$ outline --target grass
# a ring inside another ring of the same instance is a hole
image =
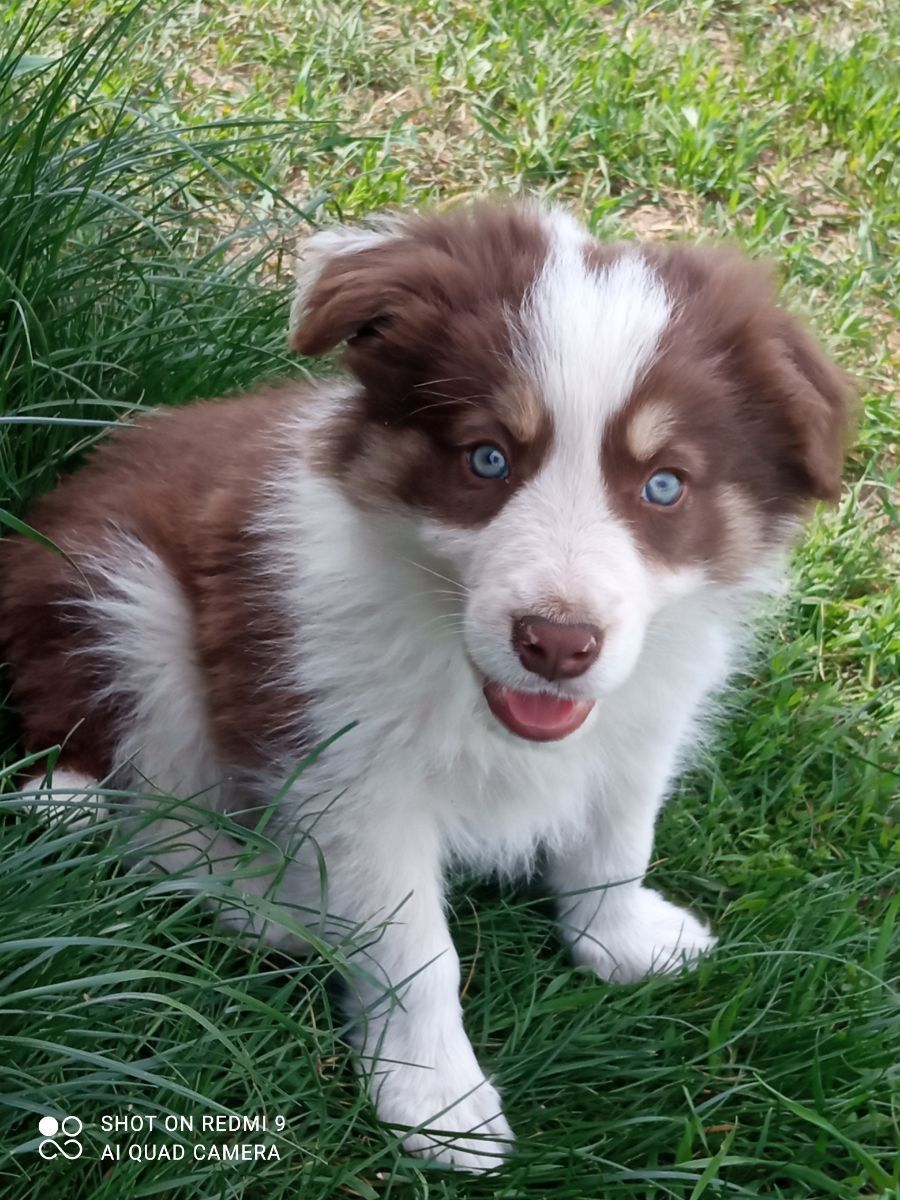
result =
[[[102,0],[26,5],[4,0],[0,49],[0,519],[15,525],[34,496],[76,463],[109,422],[148,404],[184,402],[301,368],[285,356],[286,244],[311,222],[478,192],[531,190],[567,200],[604,236],[730,236],[780,263],[787,296],[861,382],[865,410],[842,505],[818,516],[798,557],[794,597],[771,622],[758,663],[730,695],[717,748],[682,782],[660,825],[654,881],[714,919],[723,944],[694,975],[614,989],[570,967],[553,939],[546,902],[528,889],[457,888],[454,927],[466,979],[466,1021],[476,1047],[499,1081],[520,1142],[508,1170],[493,1179],[461,1179],[403,1157],[361,1097],[326,994],[341,955],[299,964],[240,949],[216,929],[194,890],[130,865],[115,837],[42,823],[7,799],[1,837],[0,1195],[6,1200],[135,1198],[520,1197],[549,1193],[560,1199],[898,1198],[898,728],[900,724],[896,387],[899,248],[897,11],[886,3],[622,3],[413,0],[406,4],[260,0],[118,8]],[[265,1114],[286,1118],[277,1161],[231,1165],[185,1160],[99,1161],[104,1141],[172,1147],[168,1134],[103,1135],[102,1115]],[[38,1158],[37,1117],[48,1112],[82,1119],[86,1152],[77,1163]],[[10,792],[16,776],[15,714],[5,705],[0,780]]]

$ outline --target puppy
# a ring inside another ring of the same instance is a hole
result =
[[[566,213],[529,206],[482,206],[317,233],[304,246],[293,313],[293,348],[311,357],[343,344],[346,378],[157,413],[116,434],[81,471],[40,502],[29,520],[68,557],[18,537],[2,544],[2,635],[29,752],[62,745],[53,791],[76,795],[100,781],[191,800],[211,812],[208,831],[169,808],[152,829],[155,856],[167,870],[232,871],[244,849],[214,814],[250,822],[278,796],[264,831],[285,854],[263,855],[243,891],[275,898],[285,917],[253,926],[278,946],[302,950],[304,929],[336,942],[360,930],[348,967],[359,1057],[382,1120],[407,1128],[407,1148],[467,1170],[496,1167],[513,1139],[496,1090],[486,1079],[462,1026],[458,963],[445,918],[445,872],[456,863],[481,872],[540,872],[559,900],[559,928],[575,959],[607,980],[627,981],[689,965],[715,943],[706,925],[644,885],[657,814],[711,695],[725,683],[758,600],[780,579],[787,549],[814,501],[838,496],[849,389],[798,322],[776,307],[767,273],[730,250],[598,243]],[[303,757],[342,728],[345,732],[297,774]],[[238,927],[249,919],[238,902],[221,917]]]

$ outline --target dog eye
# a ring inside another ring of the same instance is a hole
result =
[[[683,491],[683,483],[673,471],[663,470],[654,473],[645,483],[641,493],[641,498],[652,504],[666,506],[670,506],[677,502]]]
[[[489,479],[505,479],[509,474],[509,463],[503,451],[493,444],[482,444],[471,450],[468,455],[468,464],[472,472],[479,477]]]

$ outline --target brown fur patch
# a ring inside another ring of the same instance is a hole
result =
[[[517,319],[527,292],[547,254],[547,238],[537,215],[526,210],[476,206],[439,216],[411,218],[397,235],[377,245],[327,259],[306,300],[306,313],[294,335],[294,345],[305,354],[319,353],[345,340],[344,362],[364,386],[356,402],[327,430],[319,462],[362,503],[414,505],[458,527],[477,527],[495,515],[514,491],[537,471],[552,436],[550,417],[531,383],[516,369],[513,342],[522,332]],[[512,466],[507,480],[485,480],[471,474],[466,455],[475,445],[490,442],[502,448]]]
[[[122,429],[96,451],[90,464],[38,503],[29,519],[34,526],[78,559],[78,547],[88,546],[101,553],[126,533],[156,552],[179,584],[192,612],[194,650],[204,683],[211,731],[224,763],[249,768],[264,760],[268,739],[295,730],[304,699],[281,684],[278,669],[285,656],[288,632],[282,626],[250,527],[263,501],[263,485],[278,463],[278,425],[298,402],[294,389],[231,401],[199,404],[180,411],[159,411],[135,429]],[[0,542],[0,652],[13,666],[13,693],[22,713],[26,750],[36,751],[65,742],[62,763],[95,778],[105,778],[114,767],[115,742],[128,714],[125,697],[98,698],[98,690],[109,682],[103,657],[94,650],[103,635],[73,603],[86,595],[85,579],[61,557],[25,538],[13,537]],[[88,571],[89,583],[97,590],[105,585]]]
[[[722,578],[730,578],[755,561],[761,547],[779,541],[816,500],[837,498],[852,390],[846,377],[830,363],[800,324],[777,307],[769,273],[733,251],[677,246],[646,248],[644,252],[660,274],[675,305],[676,316],[664,334],[656,359],[625,407],[607,429],[601,453],[603,471],[616,506],[650,554],[667,564],[703,563]],[[628,432],[661,402],[670,413],[665,440],[643,461],[629,442]],[[666,469],[682,476],[686,486],[681,501],[668,509],[640,500],[642,485],[653,471]]]

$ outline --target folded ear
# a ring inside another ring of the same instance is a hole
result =
[[[794,450],[797,464],[805,477],[809,495],[814,499],[836,501],[839,497],[843,462],[855,399],[855,390],[849,376],[829,360],[812,336],[798,320],[779,309],[776,331],[777,352],[771,367],[773,380],[785,408],[785,414],[795,439]]]
[[[687,326],[697,333],[705,350],[718,362],[732,383],[748,451],[768,460],[779,476],[781,493],[803,500],[837,500],[855,390],[848,376],[831,361],[802,323],[779,307],[774,273],[767,264],[749,260],[734,247],[697,247],[676,245],[664,251],[654,251]]]
[[[380,256],[370,253],[387,245],[399,235],[399,229],[387,222],[378,227],[358,228],[342,226],[317,232],[300,244],[296,268],[296,287],[290,315],[290,347],[309,357],[323,354],[355,334],[378,317],[384,279],[372,270]]]

